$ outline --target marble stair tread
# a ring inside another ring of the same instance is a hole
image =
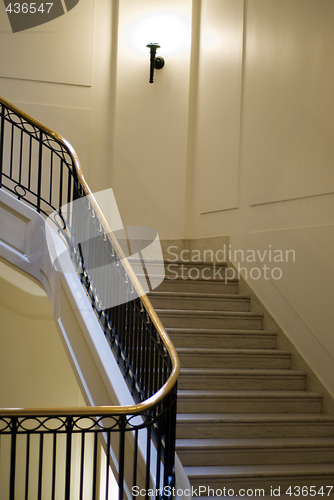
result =
[[[218,293],[188,292],[169,291],[165,291],[153,290],[155,291],[149,292],[149,296],[157,297],[155,296],[163,297],[167,297],[165,298],[171,297],[175,298],[178,297],[183,298],[216,299],[240,299],[249,301],[250,299],[249,295],[245,294]]]
[[[224,261],[219,262],[209,261],[208,262],[202,261],[195,262],[195,261],[172,260],[171,260],[164,260],[164,264],[168,266],[169,265],[173,264],[189,266],[196,267],[216,267],[218,266],[227,267],[227,263]]]
[[[238,348],[212,347],[177,347],[176,349],[181,362],[181,366],[185,368],[225,368],[264,369],[269,368],[286,369],[290,369],[291,354],[287,351],[279,349],[262,349],[252,348],[248,349]]]
[[[268,389],[276,390],[280,388],[281,390],[305,389],[306,376],[304,372],[287,368],[274,368],[270,367],[266,368],[237,368],[233,367],[219,368],[211,368],[185,367],[180,369],[179,384],[179,389],[205,389],[212,384],[212,389],[234,389]]]
[[[227,354],[232,355],[234,354],[239,355],[248,354],[252,355],[256,354],[266,356],[274,355],[281,356],[289,356],[291,355],[289,351],[281,349],[261,349],[257,348],[251,349],[245,348],[247,349],[221,348],[199,347],[179,347],[177,349],[178,353],[195,353],[208,354],[212,353],[219,354]]]
[[[164,292],[154,291],[149,294],[149,297],[153,305],[157,309],[188,310],[195,310],[199,309],[209,311],[234,311],[247,312],[249,311],[250,299],[248,295],[234,294],[208,294],[192,292],[175,292],[169,291]]]
[[[218,266],[227,267],[226,261],[221,261],[217,262],[211,261],[196,261],[184,260],[150,259],[145,259],[145,263],[149,265],[160,265],[162,262],[166,266],[173,264],[180,265],[196,267],[213,267]],[[142,259],[135,257],[131,256],[127,258],[131,264],[142,263]]]
[[[286,413],[291,412],[298,413],[310,413],[321,412],[322,404],[322,394],[296,390],[283,391],[279,390],[197,390],[179,389],[178,394],[178,411],[182,413],[196,413],[200,412],[205,408],[210,413],[220,413],[224,412],[239,413],[247,413],[251,412],[262,413]]]
[[[261,329],[262,327],[263,315],[255,312],[243,311],[217,310],[179,309],[156,308],[156,312],[164,324],[166,328],[179,327],[208,328],[213,328],[248,329]]]
[[[248,391],[232,390],[224,390],[226,391],[218,390],[179,390],[178,393],[179,397],[196,397],[206,399],[212,397],[229,397],[237,399],[252,398],[262,397],[265,398],[269,397],[280,398],[286,398],[290,399],[292,397],[296,398],[309,399],[314,399],[312,398],[321,399],[323,394],[317,392],[303,391],[265,391],[261,390],[257,391],[252,390]]]
[[[200,278],[194,279],[189,278],[185,279],[180,276],[174,277],[170,275],[164,276],[157,276],[153,275],[153,280],[156,279],[157,286],[156,291],[189,291],[207,293],[228,293],[237,294],[239,281],[230,277],[222,278],[216,278],[204,279]],[[136,274],[139,280],[146,284],[146,278],[144,275]]]
[[[168,333],[174,334],[173,333],[194,335],[198,334],[205,335],[218,335],[249,336],[253,335],[270,336],[276,337],[277,334],[273,330],[259,329],[240,329],[218,328],[200,328],[184,327],[180,328],[176,327],[166,327],[167,334]]]
[[[210,328],[186,328],[165,328],[168,334],[176,347],[188,346],[209,347],[223,347],[221,346],[240,348],[260,348],[265,349],[269,348],[274,349],[276,346],[277,334],[271,330],[251,329]]]
[[[290,368],[291,356],[289,352],[283,350],[261,349],[235,349],[218,347],[214,348],[201,347],[197,348],[185,347],[177,347],[177,351],[181,364],[185,368],[205,368],[209,367],[216,368],[246,368],[250,369],[273,368],[286,369]]]
[[[256,477],[263,478],[267,476],[277,476],[275,477],[285,476],[289,477],[311,475],[322,475],[327,476],[333,483],[334,477],[334,463],[328,464],[276,464],[264,465],[266,464],[254,465],[226,466],[195,466],[185,467],[186,473],[190,479],[195,476],[196,477],[209,478],[215,476],[226,476],[238,478],[248,478],[256,476]]]
[[[327,437],[334,438],[334,416],[329,414],[306,412],[297,412],[293,413],[287,412],[269,412],[253,413],[251,409],[249,413],[178,413],[177,418],[177,437],[194,439],[205,438],[247,438],[280,437],[286,438],[297,437]]]
[[[251,368],[197,368],[182,368],[181,366],[180,373],[182,375],[187,375],[191,376],[202,375],[213,375],[230,376],[232,375],[237,377],[252,376],[283,376],[281,377],[298,376],[305,377],[305,373],[299,370],[287,369],[281,369],[269,368],[265,369]]]
[[[215,290],[214,285],[218,283],[219,284],[234,284],[239,285],[239,280],[234,278],[226,277],[220,278],[222,277],[210,277],[210,279],[206,279],[203,277],[199,277],[195,279],[190,278],[186,278],[179,276],[174,277],[174,276],[167,274],[166,275],[160,274],[154,275],[152,277],[158,279],[173,283],[204,283],[210,285],[211,290]],[[145,277],[145,275],[138,273],[136,277]],[[212,291],[207,293],[213,293]]]
[[[297,448],[302,450],[304,448],[319,448],[327,447],[334,448],[334,438],[322,437],[305,437],[295,438],[297,437],[285,438],[274,437],[272,438],[218,438],[186,439],[176,439],[176,445],[177,449],[205,449],[212,448],[231,449],[244,449],[246,450],[250,448],[263,449],[268,449],[272,450],[280,448]]]
[[[167,309],[157,308],[156,311],[159,315],[169,315],[177,317],[182,316],[187,316],[194,317],[192,316],[213,317],[230,317],[253,318],[257,318],[262,319],[263,315],[255,312],[243,311],[222,311],[200,310],[194,309],[196,310],[186,309]]]
[[[268,414],[258,413],[249,413],[245,414],[235,413],[178,413],[177,420],[181,422],[186,421],[190,423],[196,421],[201,421],[206,424],[218,422],[229,423],[240,422],[244,422],[249,424],[253,423],[282,422],[295,422],[301,424],[305,422],[330,423],[334,423],[334,415],[319,413],[307,413],[303,414],[299,413],[272,413]]]
[[[217,283],[224,283],[228,284],[229,283],[238,285],[239,281],[238,279],[227,277],[210,277],[210,279],[203,277],[193,278],[187,277],[187,278],[180,276],[175,276],[168,274],[151,274],[152,278],[158,281],[164,280],[168,282],[172,282],[179,283],[177,282],[186,283],[208,283],[209,285]],[[136,273],[137,279],[146,279],[146,275],[140,272]]]

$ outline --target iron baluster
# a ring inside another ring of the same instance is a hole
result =
[[[82,432],[81,437],[81,444],[80,463],[80,485],[79,500],[83,500],[84,488],[84,474],[85,454],[85,434],[86,433]]]
[[[92,500],[96,500],[97,496],[97,489],[98,483],[97,479],[98,469],[98,434],[95,430],[94,435],[93,458],[93,471],[92,492]]]
[[[11,130],[11,138],[10,157],[10,169],[9,173],[10,179],[13,179],[13,164],[14,146],[14,134],[15,128],[14,130],[14,126],[12,123]]]
[[[120,418],[120,427],[119,450],[119,469],[118,478],[119,496],[119,500],[123,500],[124,484],[124,478],[125,456],[125,435],[126,421],[124,416],[122,415]]]
[[[38,478],[38,500],[42,500],[42,496],[43,476],[43,461],[44,435],[42,432],[39,437],[40,438],[39,449],[39,457]]]
[[[43,147],[43,133],[44,132],[40,131],[39,138],[39,143],[38,164],[38,174],[37,195],[37,212],[39,213],[41,209],[41,195],[42,175],[42,167]]]
[[[53,433],[52,452],[52,470],[51,491],[51,500],[55,500],[56,488],[56,469],[57,449],[57,433],[55,432]]]
[[[138,429],[136,429],[135,434],[134,452],[133,457],[133,479],[132,484],[135,485],[137,484],[137,467],[138,447]],[[135,499],[134,492],[133,493],[132,498]]]
[[[145,486],[146,494],[145,496],[146,500],[150,499],[149,498],[150,479],[150,475],[151,455],[151,427],[148,427],[147,430],[146,451],[146,469]]]
[[[72,446],[72,438],[73,418],[70,416],[66,418],[66,447],[65,470],[65,500],[70,500],[71,478],[71,468]]]
[[[4,146],[4,129],[5,125],[4,116],[4,107],[5,106],[1,105],[1,118],[0,143],[0,188],[2,185],[2,176],[3,166]]]
[[[106,462],[106,500],[110,499],[109,498],[109,485],[110,467],[110,463],[111,443],[111,438],[110,431],[108,431],[107,436],[107,443]]]
[[[9,499],[11,500],[15,500],[15,486],[16,464],[16,444],[17,436],[18,420],[15,416],[11,420],[11,447],[10,470],[10,484]]]
[[[29,482],[30,454],[30,435],[28,432],[27,436],[26,447],[26,465],[25,484],[25,500],[28,500]]]

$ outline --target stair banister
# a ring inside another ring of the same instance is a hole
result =
[[[140,434],[145,431],[147,438],[146,455],[150,462],[154,454],[156,474],[152,479],[152,463],[146,464],[146,480],[144,486],[152,486],[152,480],[162,493],[157,493],[157,499],[164,496],[164,488],[175,485],[174,451],[175,445],[176,385],[179,369],[179,362],[175,349],[98,205],[84,178],[78,158],[72,146],[63,138],[0,97],[0,187],[28,205],[45,217],[56,210],[62,219],[61,207],[79,198],[89,197],[92,213],[98,220],[103,229],[103,234],[121,270],[121,276],[127,276],[138,297],[129,304],[118,306],[116,317],[123,321],[114,321],[114,311],[100,311],[95,305],[97,300],[89,279],[89,272],[82,273],[83,263],[78,248],[73,248],[70,236],[64,234],[82,282],[91,301],[91,305],[124,374],[135,401],[133,405],[60,408],[0,409],[0,439],[10,439],[10,485],[8,493],[10,499],[14,498],[15,486],[18,480],[15,464],[18,459],[16,452],[18,439],[22,439],[26,448],[26,489],[31,472],[28,456],[37,454],[42,465],[45,442],[53,437],[48,446],[52,448],[54,469],[60,467],[61,458],[56,457],[57,441],[66,435],[65,473],[64,498],[69,498],[71,488],[84,489],[84,458],[86,450],[93,463],[92,476],[96,469],[98,440],[106,450],[115,434],[119,440],[118,465],[115,472],[119,482],[119,498],[123,498],[124,486],[128,492],[138,479],[136,460],[139,454]],[[81,442],[80,462],[82,466],[78,484],[72,486],[70,473],[73,457],[72,446],[79,434]],[[146,379],[145,352],[149,347],[155,351],[155,364],[150,364],[149,384],[145,387]],[[132,484],[125,485],[124,462],[128,459],[133,470]],[[125,433],[133,435],[133,457],[123,456],[130,451],[125,448]],[[143,338],[139,342],[135,331],[129,331],[133,316]],[[56,472],[49,481],[53,492],[58,486]],[[31,450],[32,435],[39,439],[39,449]],[[94,442],[88,450],[88,436],[93,436]],[[134,336],[127,346],[125,340],[129,334]],[[111,454],[106,452],[108,469]],[[126,335],[120,330],[126,324]],[[162,382],[157,388],[156,378]],[[162,372],[157,378],[157,369]],[[55,181],[59,184],[55,190]],[[92,477],[93,485],[96,478]]]

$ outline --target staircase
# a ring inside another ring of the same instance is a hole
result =
[[[290,369],[291,357],[289,352],[276,348],[276,332],[262,329],[262,315],[250,311],[250,297],[238,293],[238,281],[215,276],[213,264],[173,263],[173,268],[166,262],[166,280],[149,296],[177,350],[182,365],[179,380],[176,450],[194,489],[203,487],[199,494],[212,497],[218,489],[229,498],[242,489],[249,492],[244,498],[254,498],[256,489],[261,489],[263,498],[273,498],[279,492],[281,498],[290,498],[304,485],[304,493],[300,490],[300,496],[325,497],[334,495],[334,416],[322,413],[322,394],[305,390],[306,375],[299,370]]]

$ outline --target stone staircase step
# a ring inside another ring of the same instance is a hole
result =
[[[179,389],[196,389],[205,390],[208,386],[212,389],[231,390],[304,390],[306,376],[302,371],[292,370],[259,369],[205,368],[181,368],[180,376],[178,385]]]
[[[240,311],[247,312],[249,309],[250,298],[246,295],[236,294],[206,294],[181,292],[177,293],[173,292],[160,292],[154,291],[149,294],[150,300],[155,308],[168,309],[183,309],[217,311]]]
[[[243,439],[231,438],[225,439],[221,438],[197,439],[177,439],[176,444],[176,451],[184,466],[195,466],[199,464],[206,466],[226,465],[269,464],[294,464],[329,463],[334,462],[334,438],[311,438],[257,438]]]
[[[334,416],[320,413],[220,413],[178,413],[177,418],[177,438],[254,438],[277,437],[325,437],[334,438]]]
[[[272,489],[280,490],[281,495],[285,495],[289,487],[300,486],[320,488],[323,487],[325,494],[322,498],[328,497],[329,491],[333,497],[334,468],[334,464],[310,464],[262,465],[219,466],[209,467],[185,467],[185,471],[193,488],[197,488],[197,493],[210,496],[215,496],[215,490],[225,488],[226,493],[229,488],[228,496],[238,495],[241,489],[248,490],[258,488],[257,496],[261,496],[260,489],[262,493],[271,495]],[[312,498],[308,494],[305,498]],[[296,496],[303,498],[301,494]],[[289,498],[296,498],[293,495]]]
[[[262,315],[257,313],[249,312],[212,311],[194,310],[184,310],[162,309],[157,308],[156,310],[164,325],[168,328],[176,327],[177,328],[183,327],[206,328],[218,328],[241,329],[262,329]]]
[[[170,336],[175,347],[191,347],[234,348],[240,348],[251,349],[249,348],[274,349],[276,346],[276,333],[268,330],[242,330],[220,329],[206,329],[183,328],[165,328],[169,336]]]
[[[255,368],[261,369],[270,368],[284,369],[289,368],[291,355],[288,351],[273,349],[232,349],[210,348],[194,348],[182,347],[177,349],[182,368],[205,368],[209,367],[214,368],[242,368],[246,369]]]
[[[174,279],[170,276],[166,276],[163,282],[159,286],[156,291],[188,292],[205,293],[215,293],[230,294],[237,293],[238,287],[238,280],[229,278],[221,279],[183,279],[180,277]]]
[[[226,274],[227,265],[226,262],[198,262],[177,260],[171,261],[166,261],[149,259],[144,262],[142,260],[130,256],[128,259],[135,273],[139,274],[143,274],[143,266],[150,275],[157,275],[162,273],[162,270],[167,277],[171,277],[171,279],[178,277],[185,279],[195,280],[199,278],[209,280],[213,278],[220,279],[224,279]]]
[[[298,413],[310,413],[321,412],[322,400],[322,394],[304,391],[229,391],[209,390],[205,391],[197,390],[178,390],[178,411],[181,413],[201,413],[204,409],[210,413],[243,413],[247,412],[266,413],[285,413],[289,412]]]
[[[289,486],[317,487],[334,485],[334,416],[322,414],[322,394],[305,390],[305,373],[290,369],[290,353],[277,348],[275,331],[262,330],[262,315],[250,311],[249,296],[238,293],[238,281],[231,279],[225,264],[218,271],[216,265],[203,263],[165,262],[165,280],[148,295],[177,349],[181,363],[178,395],[177,436],[177,451],[193,486],[203,488],[200,492],[204,500],[216,498],[253,498],[258,495],[264,498],[292,498],[286,494]],[[315,495],[312,489],[312,498],[318,498],[329,495]]]

